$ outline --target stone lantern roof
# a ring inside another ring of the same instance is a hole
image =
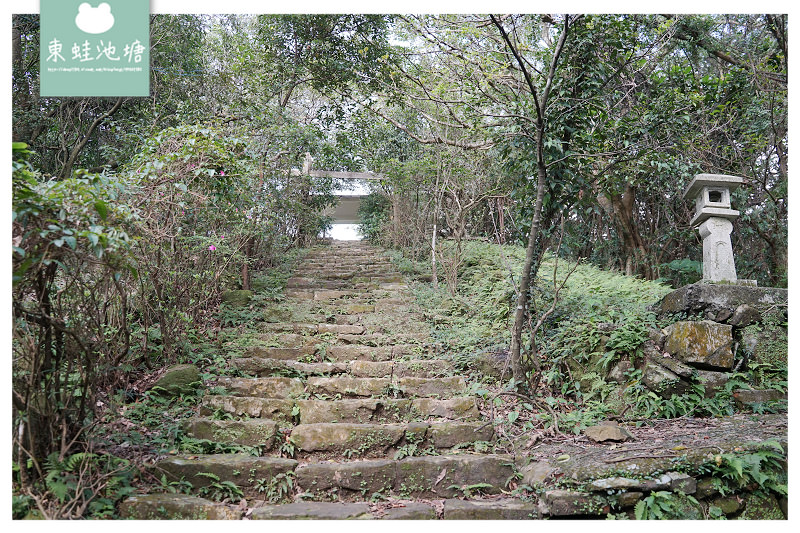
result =
[[[739,216],[739,211],[731,209],[730,193],[736,189],[744,182],[743,178],[735,176],[711,174],[697,174],[683,194],[684,199],[695,199],[695,214],[691,221],[692,226],[699,225],[711,217],[716,217],[733,220]]]

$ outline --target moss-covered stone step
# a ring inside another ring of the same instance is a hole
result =
[[[342,374],[349,371],[349,363],[342,362],[338,363],[323,362],[321,363],[308,363],[259,357],[246,357],[244,358],[234,358],[230,360],[232,366],[247,374],[263,377],[279,374],[286,375],[298,374],[303,375],[316,375],[320,376]]]
[[[393,490],[396,479],[396,461],[389,459],[353,461],[341,463],[311,463],[298,466],[295,472],[296,485],[300,490],[314,495],[318,497],[322,494],[336,492],[339,497],[346,500],[355,499],[370,499],[373,494],[388,494]]]
[[[380,346],[400,344],[406,345],[410,344],[415,345],[423,344],[430,341],[430,335],[425,331],[417,333],[398,333],[391,335],[376,333],[367,333],[359,335],[341,334],[337,335],[337,341],[342,344],[360,344],[372,346]]]
[[[451,498],[468,494],[499,494],[516,473],[514,459],[511,455],[486,454],[484,455],[451,455],[412,457],[406,458],[398,462],[395,492],[401,496],[413,498]]]
[[[313,377],[308,379],[306,385],[306,392],[313,394],[324,394],[329,396],[360,397],[369,397],[400,394],[405,397],[433,397],[446,398],[463,395],[466,389],[466,382],[462,376],[435,378],[401,377],[395,379],[383,378],[359,378],[348,376],[338,376],[334,377]]]
[[[314,345],[303,345],[305,346],[293,347],[254,346],[249,346],[245,351],[245,356],[266,358],[282,360],[292,360],[296,361],[303,358],[312,357],[317,353],[317,347]]]
[[[384,453],[388,450],[404,444],[411,444],[438,449],[446,449],[479,441],[489,441],[493,436],[492,426],[477,422],[411,422],[404,424],[371,424],[342,422],[344,423],[327,423],[301,424],[292,429],[291,438],[300,450],[306,452],[335,452],[357,457],[377,452]]]
[[[499,498],[495,499],[473,500],[451,499],[444,500],[443,520],[525,520],[541,518],[537,502],[527,502],[511,498]]]
[[[270,398],[236,396],[214,395],[203,397],[200,409],[200,414],[206,416],[219,412],[223,412],[236,416],[246,416],[252,418],[267,418],[282,421],[292,421],[292,411],[295,405],[294,400]]]
[[[401,344],[377,346],[372,346],[360,344],[348,344],[350,345],[332,346],[328,347],[326,351],[326,357],[333,361],[351,361],[355,360],[376,361],[388,361],[392,359],[416,354],[428,351],[416,344]]]
[[[453,365],[447,361],[439,359],[431,359],[429,360],[408,360],[377,362],[371,361],[351,361],[350,366],[349,373],[355,377],[389,377],[393,376],[400,377],[413,376],[426,378],[443,376],[453,372]]]
[[[347,280],[325,280],[302,276],[295,276],[287,280],[286,288],[284,292],[285,296],[290,297],[293,295],[288,291],[303,290],[312,290],[326,289],[330,290],[347,289],[354,289],[353,284]]]
[[[283,474],[294,471],[298,463],[292,459],[269,457],[256,457],[245,454],[210,454],[206,455],[184,455],[167,457],[156,462],[153,468],[158,476],[164,474],[169,481],[176,481],[185,480],[191,482],[194,489],[210,486],[214,481],[214,477],[221,481],[229,481],[236,484],[246,496],[252,497],[258,494],[257,488],[259,480],[270,480],[279,474]]]
[[[368,503],[310,502],[296,502],[296,503],[276,505],[267,505],[256,508],[249,517],[254,520],[339,520],[362,519],[373,519]]]
[[[197,439],[201,439],[228,444],[233,444],[249,446],[261,446],[264,451],[269,451],[274,447],[277,430],[277,422],[267,419],[227,420],[218,420],[202,417],[197,417],[184,422],[184,430],[188,435]]]
[[[324,422],[343,422],[366,423],[415,421],[426,420],[431,418],[468,421],[479,419],[480,415],[473,397],[458,397],[444,400],[429,398],[405,399],[344,399],[335,401],[315,400],[296,400],[299,410],[300,422],[306,424]]]
[[[223,387],[231,394],[237,396],[259,397],[266,398],[294,398],[300,396],[304,393],[304,387],[303,383],[300,379],[280,377],[244,378],[224,377],[220,377],[216,379],[216,384]]]
[[[146,520],[239,520],[242,513],[223,504],[185,494],[164,494],[152,494],[134,495],[121,502],[119,510],[122,519]]]

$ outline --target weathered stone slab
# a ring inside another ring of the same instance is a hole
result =
[[[565,490],[553,490],[545,492],[543,500],[548,509],[550,516],[564,516],[597,515],[606,514],[610,511],[610,507],[605,499],[598,495],[590,493],[576,492]]]
[[[214,395],[204,397],[201,404],[200,415],[209,415],[219,410],[237,416],[247,416],[253,418],[267,418],[277,420],[291,420],[291,413],[295,403],[291,400],[268,398],[233,396]]]
[[[349,368],[349,363],[332,363],[328,362],[314,363],[306,363],[295,361],[279,360],[267,358],[255,357],[249,357],[245,358],[233,358],[231,361],[232,365],[245,373],[260,376],[269,376],[273,374],[290,371],[294,371],[306,375],[329,375],[342,374],[348,372]]]
[[[357,396],[364,397],[379,396],[385,393],[391,383],[388,378],[357,378],[349,376],[338,376],[336,377],[312,377],[307,380],[306,391],[312,394],[324,394],[332,396],[340,395],[350,397]]]
[[[218,377],[217,380],[218,385],[224,387],[234,395],[254,397],[279,398],[291,398],[300,396],[305,391],[301,380],[293,378],[278,377],[248,378]]]
[[[476,405],[474,397],[465,397],[464,396],[447,399],[421,398],[413,399],[411,408],[412,412],[412,416],[429,417],[433,417],[464,420],[479,419],[480,415]]]
[[[362,497],[369,498],[372,494],[391,490],[395,483],[396,472],[395,461],[384,459],[337,463],[314,463],[299,466],[295,471],[297,486],[303,490],[314,493],[323,492],[332,488],[344,489],[358,493]]]
[[[373,519],[368,504],[364,503],[305,502],[299,502],[290,504],[276,505],[267,505],[254,509],[250,519],[257,520],[337,520],[360,519]]]
[[[314,296],[313,289],[300,288],[286,288],[284,291],[284,295],[289,298],[292,298],[300,300],[313,300]]]
[[[368,313],[373,313],[375,310],[375,306],[371,304],[365,304],[358,303],[345,305],[340,309],[344,314],[353,315]]]
[[[171,456],[158,461],[154,467],[159,477],[161,473],[166,474],[168,480],[179,480],[184,479],[191,482],[194,488],[204,487],[210,485],[212,481],[204,476],[199,476],[200,473],[210,473],[215,475],[222,481],[230,481],[237,484],[246,494],[253,495],[257,492],[249,480],[270,479],[279,474],[293,471],[297,465],[297,460],[271,457],[256,457],[245,454],[211,454],[213,455]]]
[[[324,324],[319,324],[317,329],[319,333],[330,333],[343,334],[360,335],[364,333],[365,329],[363,326],[357,325]]]
[[[162,494],[153,494],[135,495],[128,498],[120,504],[120,515],[123,519],[146,520],[239,520],[241,513],[222,504],[194,496],[183,494]]]
[[[332,451],[342,453],[348,451],[353,455],[358,456],[370,452],[384,452],[402,439],[405,434],[406,426],[397,424],[365,424],[343,423],[319,423],[317,424],[301,424],[292,429],[291,438],[300,450],[307,452]]]
[[[252,346],[247,349],[245,353],[249,356],[281,360],[297,360],[307,356],[313,356],[316,352],[316,347],[312,345],[297,347],[270,347]]]
[[[774,401],[785,400],[787,397],[786,393],[781,391],[772,389],[764,390],[758,390],[736,389],[733,393],[734,400],[740,405],[745,405],[757,403],[764,403]]]
[[[436,519],[436,510],[430,505],[423,503],[407,501],[385,509],[381,514],[376,515],[376,518],[387,520],[432,520]]]
[[[734,357],[732,350],[733,339],[731,326],[705,320],[703,321],[688,321],[676,322],[664,330],[667,335],[664,350],[668,353],[684,362],[696,367],[709,370],[732,370]]]
[[[484,483],[493,485],[482,490],[487,494],[498,494],[514,472],[514,461],[511,456],[486,454],[487,455],[462,455],[410,457],[399,461],[397,465],[397,483],[394,490],[400,494],[415,497],[439,497],[450,498],[461,495],[461,491],[450,486],[464,487]]]
[[[433,445],[437,448],[450,448],[459,444],[472,443],[478,441],[487,441],[491,440],[494,434],[493,428],[491,424],[487,425],[484,421],[470,422],[462,422],[449,422],[431,423],[428,432],[428,438]]]
[[[274,439],[277,429],[277,424],[274,420],[264,419],[236,420],[216,420],[208,418],[195,418],[186,422],[184,426],[186,433],[198,439],[202,439],[229,444],[235,444],[247,446],[263,446],[265,451],[271,449],[275,444]]]
[[[740,305],[746,304],[756,308],[778,304],[786,304],[788,300],[788,290],[779,288],[742,286],[738,285],[723,285],[695,283],[680,288],[666,295],[654,308],[662,313],[677,313],[682,312],[693,313],[709,309],[715,312],[726,308],[732,312]]]
[[[350,361],[357,360],[380,361],[389,361],[392,357],[392,346],[377,346],[377,347],[352,344],[350,345],[328,347],[327,356],[334,361]]]
[[[685,394],[689,389],[689,383],[680,379],[680,376],[656,362],[653,358],[648,357],[642,370],[642,381],[648,388],[664,398],[669,398],[674,394]],[[669,358],[658,357],[659,362]]]
[[[396,380],[398,386],[406,396],[430,397],[435,396],[443,398],[461,395],[466,391],[466,383],[463,377],[459,376],[452,377],[432,378],[403,377]]]
[[[318,290],[313,292],[313,299],[316,301],[324,301],[329,300],[338,299],[359,294],[358,292],[350,290]]]
[[[446,499],[444,503],[444,520],[524,520],[535,519],[539,517],[538,504],[531,502],[524,502],[520,500],[512,499],[486,500],[474,500]]]
[[[343,422],[364,423],[375,422],[375,416],[380,404],[378,399],[343,399],[336,401],[314,400],[297,400],[300,422],[304,424]]]
[[[544,484],[547,479],[557,470],[557,468],[545,461],[534,461],[520,469],[522,484],[528,485],[534,489]]]

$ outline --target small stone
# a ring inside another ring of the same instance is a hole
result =
[[[752,324],[761,322],[762,318],[761,313],[755,308],[746,304],[740,304],[733,313],[733,317],[727,322],[731,325],[737,327],[744,327]]]
[[[624,429],[615,424],[602,424],[585,428],[583,432],[586,436],[597,442],[615,441],[619,442],[628,440],[633,437]]]
[[[552,490],[545,492],[543,499],[549,509],[549,515],[554,516],[599,515],[608,513],[610,509],[606,500],[600,496],[589,493],[575,492],[567,490]]]
[[[618,503],[621,508],[629,508],[634,506],[644,495],[643,492],[633,491],[631,492],[624,492],[618,495]]]
[[[522,483],[533,488],[543,485],[545,481],[550,475],[556,471],[556,468],[552,466],[548,463],[543,461],[534,461],[522,468],[520,472],[522,475]]]
[[[726,515],[733,514],[737,512],[742,508],[742,504],[737,497],[733,496],[728,496],[726,497],[722,497],[716,498],[709,503],[709,504],[717,507]]]
[[[692,477],[684,473],[676,472],[667,472],[667,474],[670,478],[670,489],[674,491],[680,491],[686,494],[694,494],[696,491],[696,480]]]
[[[719,494],[719,492],[714,486],[714,482],[712,477],[708,477],[697,480],[696,487],[695,497],[698,499],[703,499]]]

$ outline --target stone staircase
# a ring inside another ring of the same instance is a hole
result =
[[[247,505],[225,504],[186,494],[155,494],[130,497],[122,506],[122,515],[137,518],[286,519],[522,519],[538,517],[537,504],[509,497],[508,483],[518,475],[514,456],[479,452],[493,439],[492,425],[482,418],[467,383],[446,359],[440,358],[428,335],[429,328],[415,311],[407,284],[379,249],[357,242],[338,242],[311,251],[289,281],[285,293],[288,303],[309,309],[315,321],[267,323],[261,335],[263,344],[253,346],[241,357],[232,358],[230,363],[251,378],[220,377],[206,385],[226,393],[205,396],[197,417],[187,423],[186,432],[199,439],[261,448],[263,455],[233,454],[168,456],[154,466],[169,479],[189,481],[196,493],[214,483],[233,483],[243,492]]]

